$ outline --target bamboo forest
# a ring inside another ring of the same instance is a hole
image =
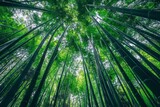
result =
[[[0,107],[160,107],[160,0],[0,0]]]

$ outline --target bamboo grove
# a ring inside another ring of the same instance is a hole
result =
[[[0,107],[83,107],[160,107],[160,2],[157,0],[95,0],[0,0]]]

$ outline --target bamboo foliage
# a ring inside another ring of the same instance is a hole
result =
[[[142,5],[135,5],[136,1],[114,1],[88,0],[84,1],[68,0],[53,1],[49,0],[34,1],[30,0],[0,0],[0,42],[0,107],[20,106],[21,107],[106,107],[130,107],[134,106],[155,107],[160,105],[160,92],[160,69],[159,65],[160,57],[160,36],[158,31],[160,18],[158,7],[158,4],[152,2],[148,3],[137,0]]]

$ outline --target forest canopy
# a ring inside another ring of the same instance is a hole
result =
[[[160,106],[160,21],[160,0],[75,0],[0,0],[0,107],[83,107],[156,107]]]

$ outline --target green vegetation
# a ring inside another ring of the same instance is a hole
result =
[[[157,0],[118,0],[120,1],[112,0],[1,0],[0,3],[0,107],[83,107],[160,107],[160,30],[160,2]]]

